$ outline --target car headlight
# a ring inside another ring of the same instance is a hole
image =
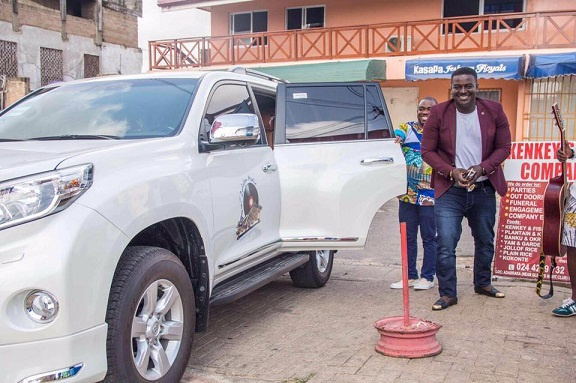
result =
[[[92,185],[93,167],[91,163],[77,166],[16,179],[0,183],[0,230],[9,227],[40,218],[64,209]]]

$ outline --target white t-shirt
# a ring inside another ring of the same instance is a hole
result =
[[[482,158],[482,139],[477,110],[476,108],[473,112],[466,114],[456,111],[456,148],[455,167],[460,168],[467,169],[472,166],[481,164]],[[481,176],[476,181],[481,181],[487,179],[487,176]]]

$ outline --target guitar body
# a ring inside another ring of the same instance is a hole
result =
[[[544,196],[544,219],[542,235],[542,250],[543,254],[551,256],[563,256],[566,252],[565,246],[561,245],[561,241],[563,222],[564,217],[563,212],[567,194],[567,190],[563,175],[549,179],[549,183],[546,188]]]
[[[562,161],[562,172],[559,176],[550,179],[544,194],[544,220],[542,230],[541,252],[539,261],[537,285],[536,290],[537,295],[544,299],[550,299],[553,295],[553,290],[552,277],[556,264],[555,257],[566,255],[566,248],[561,243],[564,219],[564,208],[569,191],[568,190],[566,161]],[[565,128],[560,114],[560,110],[557,103],[552,104],[552,113],[554,117],[555,123],[558,127],[560,132],[560,143],[565,153],[566,147]],[[549,293],[545,295],[541,295],[541,289],[544,278],[546,256],[551,256],[550,281],[550,288]]]
[[[541,251],[543,255],[548,255],[553,257],[565,255],[566,251],[565,246],[561,246],[561,240],[564,216],[563,212],[568,194],[567,187],[568,186],[567,179],[566,162],[562,162],[562,173],[557,177],[551,178],[546,188],[544,196],[544,216]],[[552,112],[555,122],[559,129],[560,137],[560,144],[564,147],[566,141],[565,136],[565,129],[559,109],[558,104],[554,103],[552,107]]]

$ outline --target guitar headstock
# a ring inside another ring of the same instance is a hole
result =
[[[564,135],[565,131],[564,123],[562,117],[558,103],[554,103],[552,106],[552,113],[555,121],[555,125],[559,127],[562,136]]]

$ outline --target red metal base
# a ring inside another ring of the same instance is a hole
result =
[[[381,336],[375,348],[377,352],[391,357],[418,358],[428,357],[440,354],[442,351],[442,347],[436,339],[436,334],[442,325],[412,317],[409,318],[408,326],[404,326],[404,317],[392,317],[381,319],[375,323],[375,327],[379,332]]]

